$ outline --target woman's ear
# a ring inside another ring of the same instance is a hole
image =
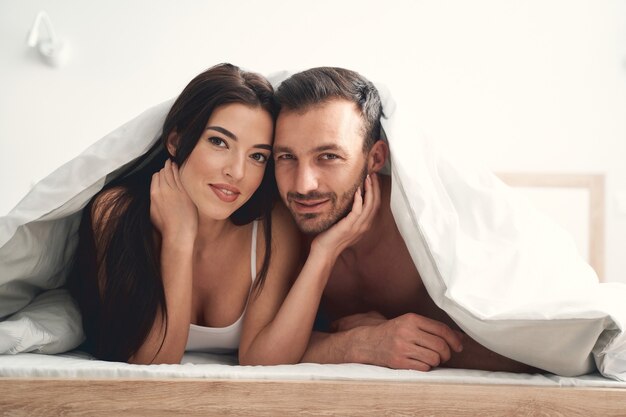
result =
[[[177,149],[179,144],[179,140],[180,138],[178,134],[175,130],[174,130],[169,133],[169,134],[166,141],[166,146],[169,153],[172,157],[176,157]]]
[[[381,170],[384,166],[387,159],[389,155],[389,149],[387,143],[383,140],[379,140],[374,143],[368,154],[368,159],[367,163],[368,167],[368,172],[377,172]]]

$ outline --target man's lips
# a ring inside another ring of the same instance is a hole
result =
[[[291,201],[296,212],[304,214],[307,213],[313,213],[321,211],[324,205],[330,201],[329,199],[317,200],[295,200],[295,199]]]
[[[210,187],[218,197],[221,200],[225,202],[232,202],[236,200],[240,193],[240,192],[237,188],[227,184],[209,184]]]

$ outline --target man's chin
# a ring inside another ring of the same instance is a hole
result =
[[[318,214],[305,214],[299,215],[295,217],[296,223],[301,232],[308,235],[315,235],[323,232],[329,229],[329,228],[335,223],[329,220],[320,219]]]

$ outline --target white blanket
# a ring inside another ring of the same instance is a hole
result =
[[[536,211],[523,199],[488,172],[475,168],[466,169],[450,163],[427,147],[417,134],[420,130],[410,103],[394,103],[387,91],[381,88],[386,118],[382,125],[390,144],[393,188],[391,204],[395,219],[431,297],[472,337],[491,350],[560,375],[570,376],[590,373],[595,365],[604,376],[626,381],[626,337],[623,330],[626,322],[626,284],[599,284],[592,270],[577,253],[569,236]],[[55,353],[75,348],[83,340],[78,309],[64,290],[49,291],[63,285],[75,244],[80,211],[92,196],[123,166],[146,151],[158,137],[171,101],[152,108],[100,140],[82,154],[41,181],[7,216],[0,219],[0,353],[38,352]]]

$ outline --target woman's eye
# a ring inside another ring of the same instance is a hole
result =
[[[251,158],[258,162],[266,163],[264,162],[266,162],[268,158],[265,154],[261,153],[255,153],[251,155]]]
[[[218,137],[209,137],[208,139],[210,143],[216,146],[221,147],[227,147],[227,146],[226,142],[222,139]]]

